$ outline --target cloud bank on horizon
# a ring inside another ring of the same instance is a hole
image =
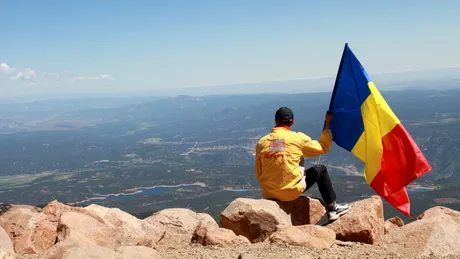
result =
[[[0,63],[0,87],[3,91],[2,98],[14,96],[15,97],[51,94],[49,96],[60,97],[70,96],[76,93],[88,96],[95,94],[99,96],[106,94],[111,95],[126,95],[126,91],[111,91],[113,82],[116,82],[115,77],[110,74],[104,74],[84,76],[75,76],[68,70],[57,72],[41,72],[28,68],[14,68],[5,63]],[[147,92],[153,95],[176,95],[181,94],[192,95],[225,94],[246,94],[269,93],[308,93],[330,91],[332,89],[336,74],[332,74],[330,76],[288,79],[269,81],[234,82],[217,85],[201,85],[182,87],[164,88]],[[450,66],[438,68],[417,70],[409,70],[370,73],[371,78],[378,83],[378,87],[383,90],[390,90],[407,87],[406,82],[419,82],[428,81],[428,85],[421,84],[419,88],[444,88],[430,84],[434,81],[454,82],[446,87],[455,88],[460,88],[460,66]],[[127,91],[135,96],[146,92]],[[28,90],[27,94],[16,94],[24,90]],[[100,89],[100,91],[90,91],[91,87]],[[13,90],[11,92],[5,89]]]
[[[67,69],[59,72],[42,72],[29,68],[19,68],[11,67],[6,63],[0,63],[0,84],[3,91],[8,90],[17,90],[12,92],[19,92],[22,90],[29,90],[31,86],[35,86],[32,89],[33,92],[41,92],[40,86],[45,87],[43,90],[55,89],[72,86],[85,86],[85,81],[99,81],[103,80],[112,81],[116,78],[109,74],[103,74],[87,76],[73,76]],[[5,93],[1,96],[8,96],[8,93]]]

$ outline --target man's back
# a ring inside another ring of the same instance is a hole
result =
[[[329,131],[324,131],[320,141],[315,141],[303,133],[291,131],[289,127],[274,127],[270,133],[260,139],[256,146],[255,171],[256,176],[263,190],[263,198],[269,199],[274,198],[278,200],[285,201],[293,200],[299,197],[302,193],[304,188],[300,182],[302,175],[299,167],[299,163],[303,157],[311,157],[327,153],[331,145],[332,137]]]
[[[335,203],[336,197],[326,166],[322,164],[318,164],[305,170],[300,170],[299,165],[302,159],[321,155],[329,152],[332,141],[332,135],[330,126],[334,115],[327,111],[323,131],[319,141],[313,140],[303,133],[290,131],[290,127],[294,124],[294,115],[291,109],[287,107],[280,107],[275,114],[275,120],[276,126],[272,129],[270,133],[260,139],[256,146],[256,151],[254,171],[257,178],[263,191],[263,198],[268,199],[276,199],[282,201],[289,201],[297,199],[302,193],[310,188],[316,182],[328,212],[328,218],[331,222],[349,211],[350,207],[347,204],[343,205]]]

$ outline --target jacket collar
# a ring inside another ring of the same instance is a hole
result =
[[[290,132],[291,128],[290,126],[276,126],[271,130],[273,131],[278,129],[282,129],[289,130]]]

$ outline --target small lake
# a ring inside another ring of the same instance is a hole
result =
[[[408,194],[412,194],[426,192],[433,191],[433,189],[425,187],[418,187],[420,188],[412,189],[407,189]]]
[[[84,201],[78,203],[84,205],[99,201],[105,201],[123,199],[128,199],[143,195],[154,195],[168,192],[172,192],[176,191],[180,189],[190,189],[194,187],[202,187],[204,186],[197,184],[184,185],[174,186],[159,186],[139,188],[134,192],[128,193],[110,194],[103,196],[98,196],[90,198]]]
[[[187,186],[167,187],[155,187],[147,189],[141,189],[137,192],[133,193],[121,194],[115,194],[107,196],[101,197],[105,199],[100,199],[103,200],[112,200],[119,199],[132,198],[137,196],[153,194],[158,194],[168,192],[176,191],[179,189],[190,189],[194,187],[196,187],[196,185],[192,185],[194,186]]]

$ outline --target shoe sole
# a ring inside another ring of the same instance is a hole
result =
[[[332,217],[329,218],[329,222],[337,220],[337,219],[345,214],[349,211],[351,207],[348,208],[348,209],[341,212]]]

